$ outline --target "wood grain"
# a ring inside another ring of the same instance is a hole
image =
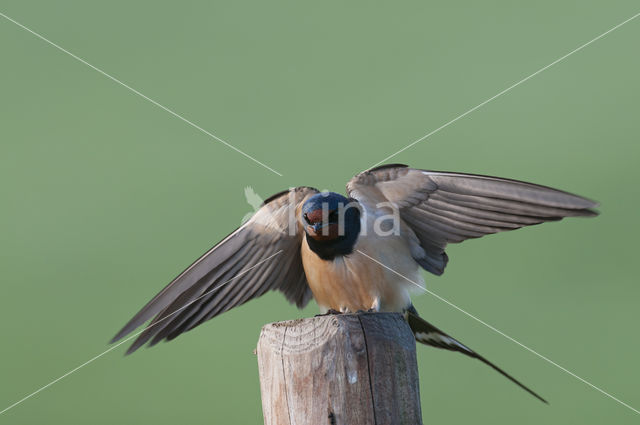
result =
[[[333,315],[268,324],[263,327],[257,349],[265,425],[295,425],[318,424],[341,425],[372,424],[422,424],[414,335],[399,313],[363,313]]]

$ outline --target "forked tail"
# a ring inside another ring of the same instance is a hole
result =
[[[460,352],[466,355],[477,359],[483,362],[522,388],[541,401],[548,404],[546,400],[496,365],[444,332],[429,323],[420,317],[412,305],[405,313],[405,317],[416,338],[416,341],[439,348]]]

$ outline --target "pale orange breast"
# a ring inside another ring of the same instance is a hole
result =
[[[347,309],[352,312],[370,309],[378,298],[381,311],[400,311],[408,306],[410,301],[405,281],[397,275],[363,255],[361,251],[385,264],[384,260],[390,262],[389,267],[400,267],[399,272],[405,272],[411,278],[417,273],[417,265],[411,258],[407,250],[393,243],[375,241],[369,237],[360,237],[352,255],[336,257],[332,260],[322,260],[310,249],[305,239],[302,244],[301,252],[303,265],[308,283],[316,301],[323,310],[332,309],[340,311]],[[401,259],[400,263],[392,260],[394,255]]]

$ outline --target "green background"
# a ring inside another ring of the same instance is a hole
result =
[[[251,185],[262,198],[290,186],[307,185],[342,192],[347,179],[636,13],[638,1],[438,2],[303,2],[0,1],[1,11],[281,172],[283,178],[272,173],[0,17],[0,266],[2,273],[0,291],[0,410],[105,350],[109,339],[145,302],[194,259],[238,225],[250,208],[242,191]],[[392,159],[415,167],[497,175],[550,185],[601,201],[601,216],[595,219],[572,219],[450,246],[450,263],[444,277],[426,276],[428,288],[631,405],[640,409],[637,260],[640,108],[639,18]],[[222,316],[172,342],[123,358],[123,345],[0,416],[2,424],[165,424],[262,423],[256,359],[252,352],[263,323],[317,314],[315,304],[300,312],[274,292]],[[640,416],[426,293],[413,299],[422,315],[510,372],[551,401],[546,407],[481,363],[453,353],[418,346],[423,410],[425,424],[487,423],[562,424],[638,423]]]

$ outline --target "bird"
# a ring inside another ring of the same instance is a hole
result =
[[[149,321],[128,350],[127,355],[146,344],[152,346],[163,340],[169,341],[222,313],[273,290],[282,292],[288,301],[303,309],[313,297],[322,314],[353,313],[364,311],[401,313],[411,328],[417,342],[452,351],[480,360],[543,402],[547,401],[502,369],[456,339],[420,317],[411,300],[412,284],[424,285],[421,268],[434,275],[442,275],[449,260],[445,249],[447,245],[491,234],[569,217],[588,217],[597,215],[597,203],[586,198],[548,187],[521,181],[482,175],[424,170],[401,164],[386,164],[357,174],[346,185],[346,196],[333,192],[321,192],[313,187],[301,186],[282,191],[266,199],[251,218],[206,252],[149,301],[110,341],[115,343]]]

